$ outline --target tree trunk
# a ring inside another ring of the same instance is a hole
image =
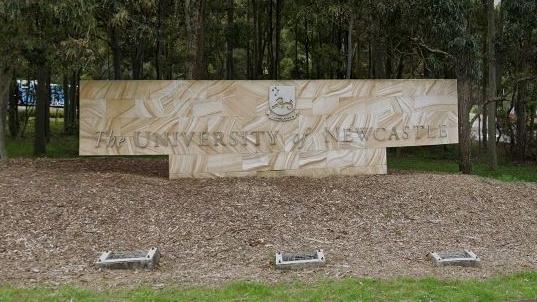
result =
[[[252,42],[251,36],[250,35],[248,39],[246,42],[246,79],[252,79],[253,75],[252,52],[252,43],[255,43],[255,41]],[[247,4],[246,9],[246,22],[251,24],[252,22],[252,11],[251,11],[249,6]]]
[[[487,92],[488,98],[487,110],[488,122],[488,145],[489,165],[492,170],[496,170],[498,166],[496,142],[496,102],[494,100],[497,95],[496,82],[497,84],[496,73],[495,36],[496,30],[494,4],[494,0],[487,0],[487,11],[488,33],[487,37],[488,57],[488,88]]]
[[[46,86],[48,74],[48,69],[43,65],[37,65],[37,87],[35,113],[35,122],[34,151],[34,155],[41,156],[46,154],[46,113],[48,98],[48,90]]]
[[[109,31],[110,46],[112,51],[112,56],[114,72],[114,80],[121,80],[122,78],[121,63],[121,51],[119,43],[118,35],[117,30],[113,27],[111,27]]]
[[[67,134],[69,133],[69,118],[70,98],[69,79],[67,75],[64,74],[63,79],[63,83],[64,103],[63,113],[64,127],[64,133]]]
[[[306,72],[306,78],[309,79],[310,77],[310,59],[309,40],[308,25],[308,21],[307,16],[304,21],[305,32],[304,39],[305,60]]]
[[[488,71],[487,42],[486,35],[483,35],[481,49],[483,59],[482,70],[483,75],[481,83],[481,111],[483,116],[482,121],[481,131],[482,141],[482,149],[485,153],[487,152],[488,140],[487,138],[488,134],[488,129],[487,125],[488,121],[487,113],[488,87],[487,83],[488,81]]]
[[[482,107],[483,120],[482,118],[482,130],[483,148],[486,153],[487,149],[487,141],[488,143],[487,135],[488,137],[487,123],[488,119],[487,118],[487,107],[486,102],[487,98],[486,85],[484,82],[483,96],[482,99],[483,104]]]
[[[158,0],[157,7],[158,12],[157,13],[157,28],[156,33],[157,31],[156,40],[156,45],[155,62],[156,76],[157,80],[161,80],[162,78],[160,63],[160,59],[162,51],[162,44],[161,40],[162,30],[162,21],[163,17],[162,0]]]
[[[227,24],[226,47],[227,45],[226,54],[226,79],[230,80],[234,78],[234,64],[233,60],[234,42],[233,44],[234,36],[234,0],[227,0]]]
[[[81,70],[80,70],[76,72],[75,83],[75,90],[73,112],[73,123],[74,131],[75,135],[78,131],[79,127],[79,123],[80,115],[79,117],[80,111],[80,78]]]
[[[528,146],[532,146],[536,147],[535,151],[537,151],[537,134],[535,131],[534,126],[535,128],[535,124],[534,122],[536,118],[536,114],[537,106],[533,106],[531,107],[530,108],[530,116],[529,121],[530,119],[529,129],[528,134],[529,132],[528,142]],[[536,157],[534,160],[537,160],[537,156],[537,152],[533,153]]]
[[[134,80],[138,80],[142,79],[143,73],[143,42],[141,41],[136,41],[135,51],[132,57],[132,77]]]
[[[280,76],[280,72],[279,67],[280,61],[281,27],[281,20],[282,14],[283,0],[275,0],[276,4],[276,14],[275,37],[275,46],[274,55],[275,63],[274,61],[275,75],[275,79],[278,80]]]
[[[45,113],[45,135],[47,143],[51,142],[50,141],[51,134],[50,129],[50,106],[52,98],[51,83],[51,74],[50,69],[48,70],[46,87],[47,89],[47,99]]]
[[[459,122],[458,126],[459,144],[459,170],[464,174],[471,174],[472,170],[471,161],[471,142],[470,135],[469,112],[471,102],[470,91],[470,81],[464,76],[459,76],[458,87],[458,108]]]
[[[71,77],[70,93],[69,122],[69,134],[75,134],[77,129],[76,122],[77,109],[78,91],[78,78],[79,76],[77,72],[73,72],[72,79]]]
[[[19,133],[19,137],[24,139],[25,135],[26,128],[28,124],[32,107],[28,106],[26,106],[23,116],[23,121],[21,130]],[[23,101],[26,105],[27,104],[31,101],[30,95],[33,94],[35,99],[35,85],[33,88],[28,84],[25,93],[25,97]],[[28,71],[26,82],[31,83],[30,69]]]
[[[252,79],[255,79],[254,80],[258,78],[259,70],[259,52],[261,47],[260,43],[259,24],[258,17],[259,19],[257,2],[256,0],[252,0],[252,12],[253,22],[254,34],[253,51],[252,55],[253,59],[253,66]]]
[[[372,78],[373,76],[373,65],[372,60],[373,62],[372,55],[372,46],[371,37],[368,37],[368,74],[368,78]]]
[[[315,58],[316,59],[312,61],[315,62],[315,65],[316,79],[320,79],[322,78],[321,71],[321,61],[320,54],[316,54]],[[317,31],[317,40],[318,44],[317,46],[319,50],[322,49],[323,40],[321,35],[321,31]]]
[[[277,0],[269,0],[268,2],[269,8],[268,6],[269,11],[268,16],[268,26],[267,24],[269,36],[267,40],[271,41],[270,42],[270,46],[268,47],[268,51],[269,73],[270,79],[275,79],[275,63],[274,65],[275,59],[274,49],[275,47],[275,32],[273,24],[273,2]]]
[[[8,100],[9,88],[11,81],[12,74],[10,70],[2,69],[0,71],[0,161],[7,160],[6,141],[6,132],[5,128],[7,104]]]
[[[385,67],[386,71],[386,78],[390,79],[394,77],[394,73],[393,62],[392,58],[394,54],[393,51],[393,47],[391,43],[391,41],[389,41],[386,47],[386,63]]]
[[[186,70],[185,75],[186,79],[203,79],[205,75],[204,68],[204,25],[205,20],[204,16],[205,12],[205,0],[184,0],[185,16],[185,21],[187,36],[187,49]]]
[[[405,66],[405,57],[402,55],[401,55],[398,62],[396,78],[398,79],[402,79],[403,78],[403,74]]]
[[[347,79],[351,79],[352,75],[352,63],[354,50],[353,45],[352,36],[354,28],[354,17],[355,19],[353,12],[351,11],[350,13],[348,27],[347,48],[347,60],[346,73],[346,77]]]
[[[496,79],[497,77],[496,87],[497,91],[502,91],[502,78],[504,70],[505,53],[504,51],[496,54]],[[505,13],[503,5],[505,1],[500,1],[499,4],[500,9],[499,10],[498,31],[497,35],[497,39],[502,40],[504,33],[504,15]]]
[[[527,121],[526,102],[528,95],[528,81],[523,81],[525,82],[520,83],[518,96],[515,103],[516,125],[516,144],[517,156],[520,161],[525,161],[527,144],[527,129],[526,125]]]
[[[386,60],[387,55],[386,42],[384,38],[380,36],[377,31],[372,38],[372,50],[371,48],[372,56],[372,71],[374,79],[383,79],[387,78],[387,71],[386,66],[387,58]]]
[[[77,106],[76,108],[77,96],[77,80],[78,76],[76,72],[73,72],[68,85],[67,92],[65,99],[69,106],[64,107],[64,120],[66,124],[65,129],[66,133],[71,135],[76,133],[77,128],[76,123],[76,114]],[[64,81],[68,81],[67,76]],[[68,84],[64,82],[64,86]]]
[[[298,79],[300,78],[300,71],[298,49],[298,22],[295,22],[294,25],[294,65],[293,78]]]
[[[9,96],[9,112],[8,110],[9,128],[11,137],[16,138],[19,132],[20,128],[20,124],[18,110],[18,104],[20,96],[18,85],[16,80],[13,80],[11,86],[11,90]]]

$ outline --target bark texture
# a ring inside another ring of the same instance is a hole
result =
[[[354,50],[353,45],[353,41],[354,19],[354,15],[351,11],[349,18],[348,28],[347,47],[347,59],[346,74],[346,78],[349,79],[352,77],[352,63]]]
[[[9,130],[11,137],[15,138],[18,136],[20,128],[20,124],[18,110],[18,104],[20,97],[18,86],[16,80],[11,81],[11,85],[9,93],[8,118],[9,124]]]
[[[185,17],[185,21],[187,36],[187,48],[186,79],[195,79],[197,80],[205,78],[204,57],[204,42],[205,0],[184,0]]]
[[[458,126],[459,142],[459,170],[464,174],[471,174],[472,170],[471,161],[471,146],[470,133],[469,110],[471,102],[470,86],[470,82],[465,76],[460,76],[458,83],[458,104],[459,122]]]
[[[7,107],[9,91],[9,87],[11,80],[11,70],[0,69],[0,160],[4,160],[7,159],[6,142],[6,123]]]
[[[227,22],[226,51],[226,79],[230,80],[234,78],[234,61],[233,57],[234,49],[234,0],[227,0]]]
[[[491,169],[496,170],[498,167],[496,140],[496,102],[494,100],[497,95],[497,89],[496,85],[497,81],[496,74],[496,53],[495,48],[496,30],[494,4],[494,0],[487,0],[487,18],[488,34],[487,38],[488,58],[488,86],[487,93],[488,97],[487,110],[488,123],[487,127],[488,133],[487,149],[489,157],[489,165]]]
[[[35,126],[34,149],[34,155],[41,156],[46,154],[46,127],[45,125],[47,121],[46,118],[47,103],[49,99],[48,93],[47,82],[48,72],[47,68],[43,65],[39,65],[37,69],[37,96],[36,100],[35,113],[35,121],[34,128]]]

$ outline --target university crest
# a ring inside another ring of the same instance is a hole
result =
[[[267,113],[269,119],[277,121],[287,121],[294,120],[297,116],[296,110],[295,87],[293,86],[271,86],[269,90],[269,94],[268,105],[269,109]]]

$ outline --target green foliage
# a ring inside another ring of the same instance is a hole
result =
[[[63,287],[56,289],[39,287],[35,288],[20,288],[8,287],[0,288],[0,300],[5,301],[153,301],[295,301],[500,301],[537,298],[537,273],[520,273],[511,276],[499,277],[483,280],[469,280],[441,281],[433,278],[417,279],[404,278],[392,280],[361,279],[351,278],[334,281],[322,281],[314,283],[304,283],[298,282],[269,285],[263,283],[241,282],[233,283],[220,287],[197,287],[185,288],[170,286],[158,290],[145,287],[134,289],[95,291],[71,287]]]
[[[459,168],[457,159],[445,159],[453,156],[452,155],[439,153],[434,154],[430,151],[426,151],[407,155],[398,158],[392,155],[388,157],[388,167],[390,171],[419,171],[441,173],[458,173]],[[499,165],[496,171],[491,170],[485,162],[478,161],[473,164],[473,173],[476,175],[508,182],[537,182],[537,165],[533,164],[528,164],[524,165],[505,162]]]
[[[50,121],[51,136],[47,148],[47,157],[58,158],[78,157],[78,136],[66,135],[63,132],[63,119],[54,117]],[[34,128],[33,124],[34,120],[32,116],[29,120],[24,137],[14,139],[10,137],[7,138],[7,150],[8,156],[13,158],[20,157],[33,157],[33,146]]]
[[[472,92],[470,111],[477,112],[476,105],[482,106],[480,94],[486,84],[486,52],[487,20],[484,2],[475,0],[340,0],[336,1],[304,0],[291,1],[233,0],[233,24],[228,24],[227,16],[229,1],[206,0],[194,2],[205,4],[193,8],[204,12],[195,22],[203,38],[202,72],[208,80],[226,78],[227,44],[233,44],[233,79],[270,79],[278,68],[279,79],[345,78],[349,60],[352,78],[458,78],[470,81]],[[64,78],[74,79],[156,79],[185,79],[193,54],[189,53],[189,41],[187,15],[192,14],[182,0],[98,0],[32,1],[2,0],[0,6],[0,63],[1,71],[12,69],[18,79],[34,79],[36,66],[45,63],[49,65],[53,82],[62,83]],[[527,131],[528,159],[537,160],[537,139],[532,131],[537,128],[531,115],[537,109],[537,5],[535,0],[503,0],[496,9],[498,38],[496,43],[503,101],[498,102],[499,127],[503,133],[516,133],[518,125],[509,115],[512,108],[525,106]],[[281,12],[277,14],[275,3],[284,3]],[[282,22],[279,36],[276,27],[277,20]],[[354,24],[349,36],[349,23],[352,19]],[[278,53],[278,62],[273,62]]]

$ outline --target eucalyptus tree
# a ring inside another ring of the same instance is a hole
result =
[[[533,145],[535,158],[537,158],[537,138],[535,134],[535,118],[537,102],[537,53],[537,17],[537,2],[530,0],[503,0],[501,6],[501,10],[503,22],[502,35],[497,46],[503,57],[504,81],[507,91],[510,96],[510,103],[505,112],[505,121],[504,126],[510,128],[504,130],[510,134],[512,148],[516,158],[522,161],[526,159],[528,151]],[[515,126],[516,130],[512,129],[510,114],[513,109],[516,116]]]
[[[5,141],[6,132],[5,128],[6,122],[6,113],[9,89],[15,69],[20,58],[21,52],[24,48],[26,42],[25,31],[25,24],[23,16],[23,8],[28,5],[28,2],[12,0],[10,1],[0,1],[0,41],[3,41],[0,45],[0,160],[7,159],[7,154],[5,146],[6,140]]]
[[[69,46],[61,43],[71,39],[70,30],[78,26],[86,33],[89,27],[83,21],[85,16],[94,17],[91,11],[84,11],[92,1],[72,0],[65,1],[0,1],[0,11],[2,23],[0,27],[0,35],[2,42],[0,68],[0,93],[4,96],[8,88],[2,86],[10,84],[10,80],[15,71],[23,62],[33,70],[36,76],[38,87],[37,92],[35,125],[34,154],[39,155],[46,153],[46,131],[48,123],[48,110],[50,95],[48,84],[50,80],[51,70],[51,62],[60,55],[59,50],[67,51]],[[4,121],[0,128],[0,157],[5,158],[4,144],[5,140]],[[5,97],[2,97],[2,104],[0,111],[0,118],[5,121],[5,106],[4,101]],[[76,60],[81,60],[78,55]]]
[[[63,78],[66,96],[65,132],[76,133],[78,82],[79,78],[188,79],[202,79],[337,78],[459,78],[459,99],[461,171],[470,172],[470,130],[469,113],[476,102],[476,94],[486,88],[486,82],[502,87],[501,99],[495,97],[497,89],[489,85],[487,98],[503,106],[508,95],[512,98],[511,107],[498,106],[500,114],[507,122],[498,124],[500,128],[508,127],[519,158],[523,159],[537,141],[534,130],[537,58],[536,3],[532,0],[503,0],[500,11],[490,6],[491,0],[339,0],[335,1],[309,0],[286,1],[282,0],[183,0],[105,0],[25,1],[5,0],[0,2],[2,49],[0,61],[0,93],[6,95],[6,88],[2,86],[22,61],[38,78],[38,83],[46,82],[50,78]],[[45,89],[39,89],[36,132],[40,136],[47,123],[46,114]],[[507,117],[513,107],[518,119],[512,124]],[[43,153],[42,142],[36,138],[36,153]],[[489,27],[497,31],[498,39],[488,32]],[[491,78],[497,68],[497,81]],[[3,140],[0,134],[0,154]],[[488,113],[496,116],[496,109]],[[495,132],[495,124],[488,129]],[[5,103],[0,110],[5,111]]]
[[[407,10],[405,20],[414,20],[410,27],[410,38],[416,53],[424,65],[424,69],[433,76],[452,77],[457,77],[458,81],[459,109],[459,136],[460,170],[464,173],[471,173],[471,147],[469,114],[473,104],[472,85],[479,80],[479,30],[473,22],[476,12],[479,8],[479,3],[473,0],[447,0],[443,1],[423,0],[411,0],[410,4],[411,10]]]
[[[235,72],[234,67],[234,57],[233,57],[235,45],[234,41],[235,41],[234,37],[235,27],[235,5],[234,0],[227,0],[226,3],[227,18],[226,31],[226,79],[230,80],[235,78],[233,77]]]
[[[184,13],[186,33],[186,50],[187,54],[186,69],[186,73],[185,75],[187,79],[203,79],[206,75],[206,70],[204,67],[205,29],[205,14],[206,0],[184,0]]]
[[[126,13],[126,26],[125,33],[128,40],[128,46],[127,50],[130,55],[132,76],[130,77],[136,80],[145,78],[144,73],[144,65],[146,58],[153,55],[152,50],[156,40],[158,31],[157,29],[158,23],[157,21],[159,16],[160,2],[156,0],[129,0],[124,2]]]
[[[53,46],[50,66],[53,73],[62,74],[64,97],[64,131],[68,134],[75,134],[77,130],[78,90],[80,78],[82,73],[92,68],[93,64],[97,59],[95,39],[95,34],[97,22],[94,16],[94,12],[96,8],[96,3],[92,0],[69,0],[58,2],[54,8],[62,31],[58,33],[59,37],[58,43]]]
[[[487,13],[487,38],[488,70],[487,93],[488,98],[486,107],[487,111],[488,122],[487,127],[488,131],[487,144],[487,149],[489,157],[489,166],[492,170],[496,170],[498,168],[498,164],[496,142],[496,103],[497,91],[496,40],[496,13],[494,0],[485,0],[484,3]]]
[[[128,12],[123,1],[113,0],[95,0],[95,5],[94,16],[98,26],[105,35],[101,37],[98,32],[96,37],[97,37],[105,41],[111,50],[113,70],[113,77],[116,81],[122,79],[122,58],[123,54],[122,39],[126,25],[128,16]]]
[[[76,49],[87,48],[89,33],[92,28],[91,24],[85,21],[93,19],[92,1],[78,0],[55,1],[51,0],[31,2],[21,10],[25,19],[24,28],[26,43],[22,51],[23,56],[35,70],[38,88],[36,96],[34,151],[34,155],[42,155],[46,153],[46,130],[49,124],[48,115],[50,97],[49,92],[50,75],[53,63],[60,55],[67,55],[75,50],[75,55],[71,55],[71,59],[82,60]],[[76,103],[69,106],[76,107]]]

